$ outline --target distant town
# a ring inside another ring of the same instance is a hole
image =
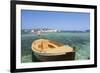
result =
[[[41,32],[45,33],[46,32],[90,32],[90,30],[81,31],[71,30],[61,30],[53,29],[43,28],[39,29],[41,28],[35,28],[33,29],[22,29],[21,32],[24,33],[34,33]]]

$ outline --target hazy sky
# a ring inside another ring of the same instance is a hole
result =
[[[48,28],[52,29],[65,30],[78,30],[82,31],[85,30],[90,29],[90,14],[88,13],[71,12],[60,12],[46,11],[42,11],[28,10],[21,10],[21,17],[22,29],[26,29],[39,28]]]

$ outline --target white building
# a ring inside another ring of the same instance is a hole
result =
[[[32,29],[31,32],[57,32],[59,30],[55,29],[49,29],[45,30],[41,29],[39,30]]]

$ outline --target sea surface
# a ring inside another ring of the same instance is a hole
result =
[[[23,34],[22,32],[21,37],[21,61],[22,63],[35,62],[39,62],[41,61],[37,60],[35,56],[33,56],[33,62],[32,59],[32,54],[31,45],[34,40],[42,38],[45,39],[47,39],[59,42],[64,44],[65,45],[69,45],[73,47],[75,47],[75,53],[76,51],[75,56],[75,60],[85,60],[90,59],[90,33],[88,32],[53,32],[51,33],[42,33],[41,36],[39,36],[33,33],[25,33]]]

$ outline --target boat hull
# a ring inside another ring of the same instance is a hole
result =
[[[68,52],[64,54],[56,55],[49,55],[51,56],[42,55],[38,53],[34,53],[34,54],[38,60],[39,59],[41,61],[65,61],[66,59],[66,61],[70,60],[74,60],[75,58],[75,52],[74,51],[72,52]]]

